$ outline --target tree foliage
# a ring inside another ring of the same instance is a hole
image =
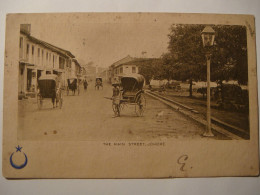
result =
[[[144,60],[139,60],[135,62],[136,66],[137,64],[139,68],[139,73],[144,76],[146,83],[146,84],[150,84],[150,81],[153,79],[161,79],[162,77],[162,60],[160,59],[142,59]]]
[[[214,51],[212,57],[212,79],[215,81],[220,81],[233,79],[238,81],[238,83],[243,84],[247,84],[248,80],[248,75],[247,52],[247,45],[246,32],[246,28],[242,26],[236,26],[215,26],[214,28],[216,32]]]
[[[201,33],[205,26],[206,25],[189,25],[173,24],[170,29],[168,50],[170,51],[162,56],[164,70],[165,69],[169,71],[164,71],[163,77],[168,79],[185,80],[190,80],[190,95],[192,95],[192,81],[202,80],[206,81],[206,67],[205,50],[203,47],[202,42]],[[211,64],[211,81],[221,82],[224,80],[228,80],[232,79],[236,80],[241,84],[247,84],[248,78],[247,53],[246,28],[242,26],[215,25],[217,26],[212,26],[216,33],[215,42],[212,53]]]

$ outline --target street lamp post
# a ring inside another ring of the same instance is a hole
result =
[[[211,116],[210,97],[210,69],[211,49],[213,45],[215,37],[215,31],[210,26],[206,26],[202,32],[201,33],[203,43],[203,47],[204,47],[206,51],[205,56],[206,54],[207,66],[207,128],[203,135],[204,136],[209,137],[214,136],[211,129]]]

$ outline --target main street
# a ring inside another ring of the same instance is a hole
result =
[[[104,88],[99,90],[95,90],[93,82],[89,84],[88,89],[85,93],[81,85],[80,95],[72,95],[71,91],[68,97],[64,92],[63,101],[63,105],[61,109],[57,108],[52,109],[52,104],[50,99],[45,99],[43,103],[43,108],[39,111],[36,99],[30,99],[19,101],[19,120],[18,139],[27,140],[54,140],[105,141],[139,141],[150,140],[183,139],[226,139],[218,135],[212,138],[206,138],[201,136],[206,127],[197,123],[178,112],[168,107],[161,102],[146,95],[146,109],[143,117],[137,117],[134,106],[125,106],[121,113],[121,117],[114,118],[114,114],[112,108],[112,101],[103,97],[111,97],[112,93],[112,88],[109,84],[104,84]]]

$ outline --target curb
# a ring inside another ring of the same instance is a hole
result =
[[[150,93],[161,98],[165,100],[173,103],[179,106],[188,110],[197,114],[198,112],[199,114],[199,112],[192,108],[180,103],[165,97],[160,95],[153,92],[149,92],[147,91],[145,92]]]
[[[191,108],[177,102],[164,97],[160,95],[155,94],[152,92],[150,92],[146,91],[145,93],[150,96],[156,99],[157,99],[175,110],[183,114],[188,117],[205,126],[207,125],[207,121],[203,119],[199,116],[196,114],[200,113]],[[222,134],[231,139],[236,140],[241,140],[242,138],[223,128],[216,125],[217,124],[212,124],[212,129]]]

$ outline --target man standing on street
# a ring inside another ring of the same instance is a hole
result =
[[[113,83],[112,85],[114,86],[113,91],[112,99],[113,101],[113,105],[114,109],[115,117],[119,117],[120,115],[120,105],[119,107],[120,100],[120,96],[119,83]]]
[[[87,89],[88,83],[86,79],[85,79],[83,84],[84,86],[84,90],[87,91]]]

